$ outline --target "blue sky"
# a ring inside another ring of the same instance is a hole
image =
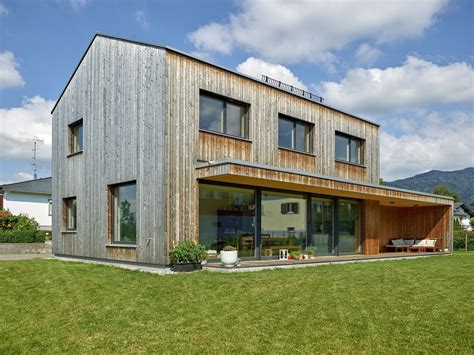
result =
[[[40,176],[50,175],[51,126],[48,112],[60,94],[94,34],[98,32],[133,39],[168,45],[254,76],[266,74],[305,88],[325,97],[327,103],[361,115],[382,124],[381,141],[381,174],[387,181],[434,169],[451,170],[473,165],[474,119],[474,22],[473,2],[466,0],[362,1],[354,2],[257,0],[251,1],[128,1],[94,0],[16,1],[0,0],[0,183],[31,178],[31,142],[20,138],[40,137],[45,141],[38,145],[38,171]]]

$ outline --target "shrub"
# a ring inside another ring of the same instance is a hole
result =
[[[474,232],[467,232],[460,230],[455,230],[454,233],[453,248],[456,250],[465,250],[465,245],[466,235],[467,233],[468,244],[467,242],[468,250],[473,251],[474,251]]]
[[[317,249],[315,246],[310,246],[305,249],[305,254],[311,256],[312,256],[316,255]]]
[[[14,230],[22,231],[23,230],[37,230],[39,226],[38,222],[33,218],[23,214],[18,214],[17,219],[15,226],[14,225]]]
[[[12,230],[13,229],[17,222],[18,217],[13,215],[9,210],[0,210],[0,231]]]
[[[24,230],[20,231],[8,230],[10,231],[0,231],[0,243],[44,243],[45,239],[45,231],[28,230]]]
[[[23,214],[13,215],[10,211],[6,210],[0,210],[0,231],[5,231],[14,230],[18,231],[27,230],[37,230],[39,226],[38,222],[35,219]]]
[[[171,263],[199,263],[202,261],[207,259],[207,255],[205,247],[191,240],[179,242],[169,253]]]

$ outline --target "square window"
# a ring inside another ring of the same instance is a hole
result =
[[[364,164],[363,163],[363,140],[355,137],[336,132],[335,141],[335,159],[360,165]]]
[[[248,105],[237,102],[234,100],[221,97],[212,94],[200,93],[200,112],[199,125],[200,129],[248,139]]]
[[[311,147],[312,144],[311,139],[311,131],[312,125],[309,123],[297,120],[291,118],[286,116],[280,115],[278,122],[278,144],[280,148],[285,148],[307,153],[310,153],[312,148]]]

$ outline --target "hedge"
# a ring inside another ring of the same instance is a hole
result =
[[[15,231],[9,230],[11,231],[0,231],[0,243],[45,243],[45,236],[47,231],[33,230],[27,230]]]
[[[460,230],[456,230],[455,229],[454,234],[453,246],[455,250],[465,250],[465,243],[466,233],[468,242],[467,244],[469,252],[470,251],[474,251],[474,231],[472,232],[465,232]]]

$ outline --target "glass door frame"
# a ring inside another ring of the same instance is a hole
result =
[[[340,232],[339,223],[339,204],[340,200],[349,200],[359,202],[359,218],[360,224],[358,227],[360,235],[360,243],[359,248],[362,249],[363,238],[362,231],[362,200],[360,199],[319,194],[298,191],[254,186],[249,185],[206,180],[202,179],[198,179],[198,189],[200,184],[224,186],[240,188],[253,189],[255,197],[255,257],[238,257],[242,260],[275,260],[276,257],[262,256],[262,235],[261,231],[262,221],[261,209],[262,195],[262,191],[275,192],[294,194],[300,194],[306,198],[306,211],[307,215],[306,220],[306,245],[308,245],[313,221],[312,201],[312,197],[325,199],[333,201],[332,240],[332,253],[324,254],[319,254],[322,255],[340,256],[339,243],[339,236]],[[356,255],[361,253],[353,253]]]

